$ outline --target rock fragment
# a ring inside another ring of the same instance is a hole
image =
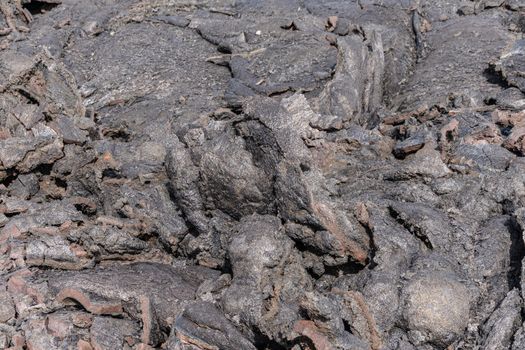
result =
[[[2,292],[0,289],[0,323],[5,323],[14,317],[15,317],[15,310],[13,302],[9,293],[4,289]]]
[[[94,350],[106,350],[124,348],[125,344],[129,345],[133,345],[139,342],[134,337],[138,332],[138,325],[132,321],[108,317],[98,316],[94,318],[93,323],[90,329],[90,341]]]
[[[227,350],[240,349],[248,349],[252,350],[256,347],[244,337],[220,312],[214,305],[204,302],[197,302],[187,306],[183,313],[175,321],[172,331],[172,339],[168,348],[175,349],[179,346],[190,345],[202,348],[211,349],[223,349]]]

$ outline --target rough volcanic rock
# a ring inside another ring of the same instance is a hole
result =
[[[0,349],[150,350],[155,349],[364,349],[376,350],[523,349],[525,342],[523,321],[525,170],[524,6],[517,0],[420,0],[280,1],[228,0],[0,0]]]

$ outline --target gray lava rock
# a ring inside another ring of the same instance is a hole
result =
[[[524,20],[520,1],[398,0],[180,0],[81,1],[77,0],[0,0],[0,348],[57,349],[304,349],[434,350],[447,348],[515,350],[524,348],[523,313],[525,199]]]
[[[428,342],[445,347],[455,341],[464,331],[467,326],[470,307],[470,297],[468,289],[454,277],[443,274],[430,272],[413,278],[405,288],[405,306],[403,314],[408,326],[411,340],[417,344]]]
[[[247,349],[252,350],[256,347],[246,339],[216,308],[213,304],[202,302],[196,302],[186,307],[182,315],[177,318],[172,328],[172,335],[173,339],[169,340],[170,344],[167,349],[176,349],[183,344],[191,343],[198,344],[202,347],[214,347],[227,350],[232,349]]]
[[[482,327],[485,338],[483,344],[483,349],[503,349],[510,348],[513,335],[520,325],[522,321],[521,314],[519,311],[522,305],[522,300],[519,294],[518,290],[514,289],[507,294],[507,296]]]

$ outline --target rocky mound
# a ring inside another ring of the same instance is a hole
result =
[[[525,4],[518,0],[400,0],[266,0],[0,0],[0,349],[76,349],[86,350],[345,349],[353,350],[524,349],[522,262],[525,252]]]

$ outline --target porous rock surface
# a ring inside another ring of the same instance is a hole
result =
[[[354,350],[525,349],[523,273],[525,210],[525,4],[516,0],[92,0],[0,0],[0,349],[169,350],[342,349]]]

